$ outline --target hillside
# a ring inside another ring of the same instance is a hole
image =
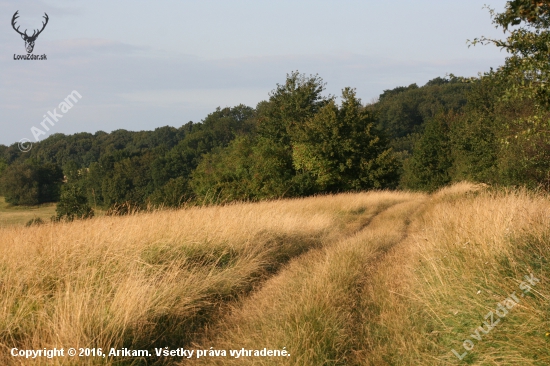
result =
[[[91,364],[126,365],[165,364],[346,365],[430,365],[459,364],[543,365],[549,363],[548,272],[550,203],[546,195],[521,191],[496,191],[464,183],[430,194],[398,192],[371,192],[149,212],[120,217],[105,216],[83,221],[52,223],[28,228],[15,226],[0,229],[0,325],[0,364]],[[13,347],[20,349],[101,348],[107,357],[68,357],[24,359],[9,355]],[[194,350],[192,358],[174,356],[155,357],[161,348]],[[109,356],[111,349],[147,350],[152,356]],[[243,350],[264,350],[276,350],[282,356],[248,356]]]

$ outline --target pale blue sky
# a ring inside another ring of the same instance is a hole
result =
[[[471,76],[502,64],[506,54],[493,47],[467,47],[466,40],[483,35],[501,37],[503,33],[493,27],[487,10],[481,9],[486,3],[500,11],[507,2],[500,0],[425,1],[279,0],[275,1],[229,0],[148,1],[138,0],[91,1],[45,0],[0,0],[0,144],[11,144],[23,138],[33,139],[30,128],[39,125],[47,111],[52,111],[74,89],[83,97],[48,133],[111,131],[116,129],[149,130],[166,125],[179,126],[191,120],[199,121],[218,106],[232,106],[242,103],[252,106],[265,99],[276,84],[284,82],[286,73],[296,70],[309,74],[318,73],[327,83],[327,93],[338,94],[346,86],[354,87],[364,102],[372,101],[384,90],[416,82],[419,86],[431,79],[448,73]],[[40,27],[44,11],[51,18],[45,30],[37,39],[34,54],[47,54],[48,61],[14,61],[13,54],[25,54],[24,42],[11,27],[11,18],[17,9],[21,13],[17,23],[29,30]]]

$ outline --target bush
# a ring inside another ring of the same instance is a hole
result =
[[[88,204],[87,198],[79,187],[72,185],[67,185],[62,188],[61,197],[56,209],[57,216],[56,214],[55,220],[59,221],[62,220],[72,221],[75,219],[83,219],[92,218],[94,215],[94,211]]]

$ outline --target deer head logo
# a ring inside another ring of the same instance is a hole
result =
[[[45,22],[42,23],[43,25],[41,30],[35,30],[31,36],[27,35],[27,30],[23,33],[19,31],[19,25],[16,29],[16,19],[19,18],[18,11],[16,11],[12,18],[12,26],[15,31],[20,34],[22,38],[25,42],[25,46],[28,54],[32,53],[34,48],[35,42],[39,34],[43,31],[47,24],[49,19],[48,15],[45,12]]]

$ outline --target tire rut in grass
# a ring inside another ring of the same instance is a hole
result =
[[[345,237],[351,237],[368,225],[375,216],[397,203],[398,201],[391,200],[381,202],[373,209],[366,209],[348,213],[340,222],[341,228],[328,236],[321,233],[317,235],[295,233],[291,234],[267,233],[261,234],[270,237],[262,247],[269,248],[273,254],[269,255],[268,262],[262,264],[261,268],[250,276],[248,281],[242,286],[233,286],[231,291],[227,293],[213,293],[204,298],[193,315],[182,318],[167,317],[158,319],[155,339],[150,339],[147,348],[168,346],[172,348],[187,347],[195,340],[203,338],[205,333],[226,316],[228,312],[253,294],[261,290],[266,281],[275,276],[289,263],[313,250],[319,249]],[[220,263],[212,258],[195,255],[200,263],[216,262],[217,268]],[[232,259],[228,258],[223,263],[228,266],[232,263]],[[159,365],[163,360],[155,360]],[[228,257],[232,253],[226,253]],[[168,329],[173,330],[167,333]]]
[[[270,348],[275,349],[285,347],[294,355],[288,364],[295,365],[311,364],[322,365],[346,364],[358,345],[354,343],[353,334],[358,320],[356,304],[360,302],[361,290],[364,286],[366,269],[373,266],[395,245],[406,236],[406,228],[418,203],[405,202],[384,207],[363,223],[352,234],[318,249],[309,251],[293,259],[252,294],[229,306],[233,311],[224,317],[218,324],[204,330],[204,335],[193,348],[200,348],[207,345],[219,349],[238,349],[242,347],[256,349]],[[267,358],[232,359],[224,358],[197,360],[189,363],[226,365],[236,362],[260,364],[279,364]],[[368,241],[376,241],[376,234],[372,229],[372,225],[380,231],[380,227],[390,231],[400,227],[404,229],[390,238],[382,238],[384,242],[372,244],[372,249],[366,245]],[[388,228],[402,205],[408,206],[406,215],[401,212],[401,223]]]
[[[171,348],[189,347],[193,345],[193,341],[205,339],[204,334],[210,333],[210,329],[217,329],[220,320],[227,318],[229,313],[255,294],[262,291],[265,284],[274,278],[292,263],[300,261],[312,254],[321,252],[323,247],[329,247],[335,243],[354,236],[363,231],[377,216],[399,203],[398,199],[388,202],[381,202],[374,210],[351,213],[353,218],[347,217],[340,222],[340,229],[331,234],[329,238],[321,234],[317,235],[266,233],[270,238],[262,248],[268,247],[273,249],[272,254],[264,258],[269,259],[269,263],[264,263],[256,272],[249,276],[246,282],[241,286],[231,285],[229,292],[213,292],[200,299],[193,314],[188,313],[181,317],[170,316],[157,318],[155,322],[155,329],[148,334],[154,337],[147,338],[147,344],[137,344],[133,343],[128,347],[149,349],[167,346]],[[201,268],[203,264],[215,263],[217,268],[225,269],[226,265],[232,265],[232,257],[237,257],[226,252],[222,258],[231,257],[222,262],[211,256],[205,256],[200,253],[189,256],[197,264],[197,268]],[[173,364],[174,360],[165,359],[149,360],[156,364]],[[148,260],[158,264],[154,260],[157,256],[149,254]],[[128,339],[136,339],[130,333]],[[159,257],[166,259],[165,253]],[[125,364],[125,360],[121,360],[120,365]],[[240,265],[233,263],[236,268]]]

